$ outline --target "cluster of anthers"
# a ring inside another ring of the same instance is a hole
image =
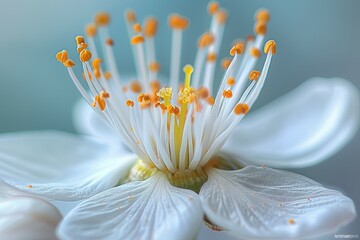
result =
[[[204,174],[202,170],[224,143],[256,100],[264,84],[272,56],[276,51],[276,44],[272,39],[263,45],[265,35],[270,15],[268,11],[263,9],[256,11],[255,36],[249,36],[246,41],[236,41],[230,51],[231,58],[223,60],[221,64],[225,72],[217,92],[213,92],[213,83],[218,55],[225,25],[228,16],[226,11],[220,8],[218,2],[213,2],[207,7],[212,18],[209,32],[204,33],[199,39],[194,66],[186,65],[183,69],[185,76],[183,84],[179,84],[182,37],[184,31],[188,28],[189,22],[185,17],[175,14],[169,17],[168,23],[172,31],[172,40],[169,81],[164,88],[157,79],[160,65],[156,60],[154,39],[157,31],[158,23],[155,18],[147,18],[143,25],[137,22],[135,11],[128,11],[124,14],[139,81],[125,82],[120,76],[115,59],[113,49],[114,42],[108,33],[109,15],[103,12],[96,15],[95,22],[86,27],[86,42],[83,36],[76,37],[77,48],[83,69],[83,76],[89,89],[86,90],[73,71],[74,61],[70,60],[65,50],[58,53],[56,57],[67,69],[74,83],[84,98],[99,114],[101,118],[121,134],[124,140],[143,162],[137,169],[144,175],[149,173],[141,165],[147,165],[146,169],[157,169],[167,172],[175,183],[179,173],[200,177]],[[267,56],[261,72],[253,69],[260,56],[262,47]],[[100,60],[94,38],[99,35],[104,58]],[[104,59],[106,72],[100,65]]]

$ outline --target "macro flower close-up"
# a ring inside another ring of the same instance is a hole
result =
[[[292,171],[317,165],[334,155],[351,142],[358,130],[360,119],[360,92],[353,83],[340,77],[312,77],[282,96],[258,108],[255,102],[272,89],[272,67],[284,51],[275,37],[268,38],[267,34],[272,31],[270,9],[260,8],[254,12],[253,32],[242,38],[239,32],[226,48],[222,47],[226,34],[226,26],[234,9],[225,9],[221,2],[211,2],[206,5],[210,24],[200,32],[186,33],[198,19],[171,12],[164,22],[155,17],[139,14],[137,9],[124,8],[122,17],[126,27],[119,38],[126,38],[132,57],[127,56],[117,49],[118,35],[111,26],[116,17],[105,11],[98,12],[90,23],[86,24],[84,33],[76,34],[68,42],[74,42],[73,49],[62,50],[61,42],[53,55],[83,99],[74,104],[73,119],[77,134],[53,130],[4,133],[0,135],[0,206],[5,214],[0,213],[0,238],[26,239],[26,235],[33,239],[205,239],[299,239],[331,236],[356,219],[356,201],[340,188],[325,185]],[[134,71],[123,70],[120,65],[134,62]],[[26,228],[26,234],[15,235],[14,228]],[[158,30],[162,28],[172,34],[161,36]],[[198,36],[195,42],[186,41],[192,34]],[[292,76],[283,74],[283,81],[290,81]],[[35,94],[47,94],[45,88]],[[237,27],[227,29],[237,33]],[[67,93],[58,88],[61,96]]]

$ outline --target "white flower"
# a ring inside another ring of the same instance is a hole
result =
[[[356,214],[353,202],[338,191],[330,190],[307,178],[291,173],[265,167],[243,166],[253,164],[280,167],[299,167],[312,165],[324,159],[338,150],[350,140],[358,126],[359,118],[359,95],[352,85],[341,79],[315,79],[305,83],[298,89],[240,122],[253,105],[264,85],[271,59],[276,50],[275,41],[268,41],[264,48],[267,55],[262,72],[253,69],[260,55],[270,14],[265,10],[258,11],[255,28],[256,38],[250,38],[244,43],[236,42],[230,52],[235,57],[224,65],[226,70],[218,91],[213,94],[211,90],[220,43],[227,15],[216,3],[211,3],[208,8],[213,16],[210,32],[201,37],[195,63],[194,77],[190,79],[193,69],[190,65],[184,66],[185,78],[183,88],[179,87],[181,42],[183,32],[189,23],[186,19],[176,14],[168,19],[173,32],[173,38],[169,88],[161,88],[157,81],[159,66],[155,57],[154,44],[157,22],[152,18],[146,21],[144,31],[137,22],[133,11],[127,12],[126,18],[140,82],[124,83],[117,69],[113,52],[113,41],[108,34],[107,27],[110,17],[104,13],[98,14],[95,19],[96,25],[87,26],[87,41],[81,36],[76,38],[85,79],[90,91],[86,90],[73,71],[75,63],[69,59],[66,51],[59,52],[56,58],[66,66],[74,83],[86,101],[111,128],[101,128],[94,117],[85,112],[82,119],[77,118],[84,129],[91,129],[96,138],[76,137],[68,134],[54,133],[34,133],[2,136],[0,147],[0,175],[8,182],[27,191],[58,200],[76,200],[85,199],[66,216],[59,229],[59,236],[66,239],[193,239],[205,214],[209,225],[214,228],[219,227],[241,238],[302,238],[331,232],[352,220]],[[107,72],[101,68],[94,39],[98,31],[102,44]],[[109,131],[121,135],[123,141],[135,154],[116,140],[111,145],[105,139],[114,139]],[[92,67],[88,61],[93,57]]]
[[[15,187],[10,186],[0,179],[0,239],[23,240],[27,239],[46,240],[57,239],[55,235],[56,229],[58,224],[62,218],[58,210],[54,206],[43,200],[14,188]]]

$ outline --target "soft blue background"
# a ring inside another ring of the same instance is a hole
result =
[[[0,83],[1,88],[0,101],[1,119],[0,132],[6,132],[41,129],[55,129],[69,131],[74,131],[71,117],[73,104],[80,97],[65,70],[55,59],[56,52],[66,48],[75,59],[74,35],[82,34],[84,24],[90,22],[94,13],[99,10],[109,11],[113,18],[111,30],[116,46],[121,71],[131,73],[134,67],[123,21],[123,11],[127,8],[135,8],[139,16],[150,14],[156,15],[162,21],[159,31],[157,46],[163,49],[158,55],[163,68],[167,74],[171,35],[166,23],[167,14],[177,12],[189,17],[192,25],[185,33],[183,63],[192,63],[194,58],[195,42],[198,36],[208,28],[210,19],[206,11],[207,1],[185,1],[97,0],[64,0],[60,1],[22,0],[0,0]],[[266,87],[256,105],[260,106],[295,87],[312,76],[331,77],[341,77],[349,80],[360,88],[359,75],[360,11],[360,1],[320,0],[315,1],[291,0],[264,1],[248,0],[227,0],[220,3],[229,10],[230,18],[226,30],[222,54],[226,56],[232,40],[240,36],[244,37],[252,32],[254,11],[261,7],[269,8],[272,14],[268,37],[276,40],[278,44],[278,53],[274,59]],[[330,159],[318,166],[296,171],[324,184],[341,189],[355,201],[360,213],[360,193],[359,188],[360,177],[359,149],[360,137],[359,133],[348,146]],[[358,219],[337,234],[360,234],[360,221]]]

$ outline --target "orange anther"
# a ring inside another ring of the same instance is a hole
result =
[[[100,93],[101,98],[108,99],[106,98],[110,98],[110,94],[108,92],[102,91]]]
[[[168,23],[171,28],[179,30],[184,30],[188,27],[189,21],[184,17],[177,14],[172,14],[169,18],[169,19]]]
[[[234,95],[233,94],[231,90],[224,90],[223,93],[223,97],[226,98],[230,98]]]
[[[167,108],[165,104],[160,104],[160,106],[163,111],[167,110]]]
[[[154,80],[150,82],[150,86],[152,91],[154,92],[158,92],[158,91],[160,88],[160,83],[156,80]]]
[[[108,72],[108,71],[104,73],[104,76],[106,80],[112,79],[111,78],[112,76],[110,72]]]
[[[231,59],[227,58],[226,58],[222,60],[221,64],[223,69],[227,69],[230,65],[231,63]]]
[[[75,37],[76,43],[77,45],[85,43],[85,40],[83,36],[77,36]]]
[[[229,86],[233,86],[235,83],[235,79],[233,77],[229,77],[227,81],[227,83]]]
[[[90,60],[92,56],[91,52],[89,50],[83,49],[80,53],[80,59],[82,62],[86,62]]]
[[[98,105],[101,111],[104,111],[106,107],[106,101],[99,95],[95,97],[95,103],[96,101],[95,107],[97,103],[97,105]]]
[[[252,80],[253,80],[257,81],[261,74],[259,71],[253,70],[252,70],[249,75],[249,79]]]
[[[103,26],[108,25],[108,24],[110,21],[110,15],[108,13],[104,12],[99,12],[99,13],[95,15],[95,19],[94,20],[96,25],[99,26]]]
[[[96,35],[97,31],[97,29],[95,25],[93,24],[88,24],[85,29],[85,32],[88,37],[94,37]]]
[[[139,82],[135,81],[134,81],[130,83],[130,90],[135,93],[140,93],[142,89],[141,84]]]
[[[83,50],[87,48],[89,46],[85,43],[82,43],[77,45],[77,50],[79,54],[82,50]]]
[[[202,48],[206,47],[210,45],[214,42],[215,39],[213,34],[208,32],[206,33],[205,33],[199,38],[198,45],[201,49]]]
[[[248,113],[250,108],[249,107],[247,104],[243,103],[240,103],[236,105],[233,111],[236,115],[245,114],[247,114]]]
[[[133,101],[129,99],[126,100],[126,105],[129,107],[134,107],[134,101]]]
[[[266,45],[265,43],[264,52],[267,54],[271,49],[271,52],[273,55],[276,54],[276,44],[274,40],[271,40],[267,41]]]
[[[250,54],[251,56],[257,58],[259,58],[261,56],[261,52],[260,49],[259,49],[255,47],[253,47],[252,49],[251,47]]]
[[[134,23],[136,20],[136,15],[134,11],[132,10],[128,10],[126,13],[126,17],[128,22],[130,23]]]
[[[228,13],[224,10],[220,10],[216,12],[216,18],[219,23],[222,24],[226,23],[226,22],[228,18]]]
[[[154,36],[156,34],[157,30],[158,22],[155,18],[151,17],[152,18],[148,18],[145,23],[144,31],[144,35],[149,38]]]
[[[101,73],[100,68],[96,68],[93,70],[95,78],[98,79],[101,77]]]
[[[138,102],[142,103],[140,102],[150,102],[151,99],[149,95],[144,93],[138,95],[138,100],[137,98]]]
[[[62,51],[57,53],[56,56],[57,60],[62,63],[64,63],[67,59],[68,61],[68,54],[66,50],[62,50]]]
[[[241,54],[243,50],[242,45],[238,44],[234,45],[231,49],[230,52],[229,52],[231,56],[234,56],[236,54]]]
[[[180,112],[180,110],[176,105],[173,109],[173,113],[176,115],[178,115]]]
[[[109,38],[105,40],[107,41],[105,43],[109,46],[113,46],[114,44],[114,43],[113,39]]]
[[[208,11],[210,15],[214,15],[219,9],[219,3],[217,2],[210,2],[208,5]]]
[[[28,189],[34,188],[33,187],[31,184],[29,185],[24,186]]]
[[[266,9],[260,9],[256,12],[255,17],[255,18],[257,21],[266,22],[266,23],[269,22],[270,18],[270,12]]]
[[[291,218],[291,219],[288,220],[288,223],[292,225],[295,224],[295,220]]]
[[[214,105],[215,99],[211,96],[210,96],[206,99],[209,105]]]
[[[144,42],[144,40],[143,36],[139,35],[135,35],[137,36],[132,37],[131,42],[131,44],[135,44],[133,45],[138,44]]]
[[[265,35],[267,31],[267,26],[265,22],[257,22],[254,27],[254,32],[259,35]]]
[[[62,64],[66,67],[71,67],[75,66],[75,64],[71,59],[69,59],[67,60]]]
[[[149,108],[151,106],[151,102],[150,101],[147,101],[140,103],[140,108],[143,109]]]
[[[209,91],[206,87],[202,87],[198,90],[198,94],[200,98],[205,99],[209,96]]]
[[[158,72],[160,69],[160,65],[159,63],[154,61],[155,62],[150,62],[149,65],[149,70],[153,72]]]
[[[92,62],[92,65],[94,69],[96,69],[100,68],[100,64],[102,61],[103,60],[99,58],[95,58]]]
[[[133,26],[133,30],[138,33],[140,33],[142,30],[141,25],[139,23],[135,23]]]
[[[215,53],[211,52],[209,54],[208,52],[207,59],[208,62],[212,62],[216,61],[217,57],[217,55]]]

